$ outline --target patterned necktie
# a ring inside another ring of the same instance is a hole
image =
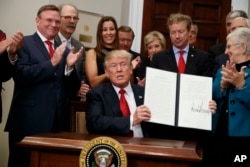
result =
[[[184,50],[180,50],[179,52],[180,54],[178,62],[178,67],[179,73],[184,73],[185,71],[185,65],[186,67],[185,62],[183,55],[184,54]]]
[[[69,50],[71,48],[71,44],[69,40],[65,40],[64,42],[66,42],[66,46]]]
[[[48,45],[48,49],[49,51],[50,57],[52,57],[54,53],[54,48],[53,50],[52,42],[48,40],[44,42]]]
[[[120,92],[121,97],[120,95],[120,108],[122,112],[123,116],[129,116],[130,114],[130,112],[129,107],[124,95],[126,91],[124,89],[120,89],[119,94]]]

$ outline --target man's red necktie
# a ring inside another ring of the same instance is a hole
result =
[[[185,71],[185,65],[186,67],[185,62],[183,55],[184,54],[184,50],[180,50],[179,52],[180,54],[178,62],[178,67],[179,73],[184,73]]]
[[[120,89],[119,94],[120,92],[121,97],[120,95],[120,108],[122,112],[123,116],[129,116],[130,114],[130,112],[129,107],[124,95],[126,91],[124,89]]]
[[[48,45],[48,49],[49,51],[50,57],[52,57],[54,53],[54,48],[53,50],[52,42],[48,40],[44,42]]]

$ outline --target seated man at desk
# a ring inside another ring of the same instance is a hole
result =
[[[130,83],[130,80],[133,72],[133,68],[131,62],[132,55],[126,51],[122,50],[114,50],[107,54],[105,58],[104,63],[105,72],[108,77],[110,81],[90,90],[87,94],[87,101],[86,124],[89,133],[103,134],[139,137],[143,137],[146,136],[146,132],[143,126],[144,121],[149,120],[151,116],[150,110],[147,106],[143,105],[144,95],[144,88]]]

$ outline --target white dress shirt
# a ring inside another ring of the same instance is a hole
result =
[[[130,130],[132,130],[134,135],[134,137],[143,137],[142,128],[141,130],[141,125],[139,124],[134,126],[132,125],[133,123],[133,115],[135,112],[137,107],[136,104],[133,91],[130,83],[127,87],[123,88],[126,91],[125,96],[127,102],[129,106],[130,112]],[[120,100],[120,95],[119,90],[122,89],[113,85],[114,88]]]

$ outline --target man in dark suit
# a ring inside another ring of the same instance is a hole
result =
[[[106,55],[104,64],[105,72],[108,77],[110,81],[90,90],[87,94],[87,103],[86,122],[87,128],[89,133],[101,134],[110,135],[118,135],[125,136],[129,135],[133,130],[133,137],[142,137],[147,136],[146,132],[143,126],[144,121],[149,120],[151,115],[149,108],[143,105],[144,97],[144,88],[134,84],[130,84],[130,80],[132,75],[132,66],[131,61],[132,55],[126,51],[122,50],[115,50],[110,52]],[[119,98],[121,99],[122,95],[118,94],[120,89],[124,89],[126,93],[125,92],[125,97],[129,107],[130,115],[124,116],[120,107],[119,102]]]
[[[173,45],[172,47],[168,49],[158,53],[154,55],[150,65],[151,67],[159,69],[178,73],[182,73],[194,75],[205,76],[209,76],[210,72],[210,67],[208,55],[206,52],[197,49],[190,46],[188,40],[189,42],[189,33],[192,21],[190,17],[183,14],[178,13],[176,14],[172,14],[168,19],[167,23],[169,31],[171,41]],[[202,136],[203,138],[207,133],[200,130],[176,127],[158,124],[152,124],[152,126],[155,126],[150,132],[151,137],[160,138],[172,139],[177,140],[191,140],[200,141]],[[179,53],[180,50],[184,50],[184,55],[183,55],[185,63],[185,67],[183,72],[179,71],[178,65],[180,64],[178,59],[182,56]],[[158,129],[157,131],[153,129]]]
[[[74,46],[76,52],[80,50],[82,46],[84,49],[84,45],[80,42],[74,38],[73,39],[72,35],[75,31],[79,18],[79,13],[77,8],[75,5],[68,3],[64,3],[66,4],[62,4],[59,6],[59,10],[61,18],[61,24],[59,32],[55,39],[60,45],[63,42],[68,42],[67,46],[70,47]],[[77,93],[76,96],[72,95],[75,100],[80,100],[79,97],[83,99],[84,100],[86,100],[86,94],[89,89],[89,85],[87,84],[87,80],[85,72],[85,65],[84,67],[85,59],[85,50],[83,53],[77,62],[76,61],[75,67],[77,71],[80,76],[82,82],[81,87]]]
[[[74,47],[70,50],[66,48],[66,43],[64,43],[59,46],[54,40],[60,28],[60,20],[59,9],[54,5],[49,4],[43,6],[38,10],[36,20],[37,31],[33,35],[25,36],[23,46],[18,52],[18,59],[16,63],[15,71],[13,78],[15,83],[14,88],[14,92],[9,114],[6,126],[5,131],[9,132],[9,160],[8,167],[15,167],[20,166],[25,167],[29,167],[29,150],[17,146],[16,143],[22,140],[27,135],[68,130],[69,120],[67,111],[65,109],[66,91],[77,91],[81,84],[79,76],[74,68],[75,63],[79,58],[83,51],[83,47],[76,53],[74,53]]]
[[[247,13],[245,11],[241,10],[232,10],[234,11],[230,11],[227,15],[225,23],[226,23],[226,31],[228,35],[230,33],[230,29],[231,25],[233,19],[237,17],[241,17],[248,18]],[[224,42],[222,43],[216,44],[212,46],[208,49],[209,56],[212,62],[214,62],[217,56],[224,54],[226,46],[226,42]],[[212,71],[212,75],[214,75],[214,72],[216,67],[212,67],[214,68]],[[226,55],[221,56],[224,58],[218,58],[221,59],[226,59]]]
[[[192,47],[189,44],[189,32],[191,27],[192,21],[190,17],[186,15],[182,14],[171,14],[168,20],[168,27],[171,41],[173,45],[171,48],[165,50],[155,54],[151,62],[150,66],[154,68],[175,72],[179,72],[178,68],[179,56],[180,56],[179,51],[181,50],[185,51],[183,56],[185,63],[185,68],[184,73],[186,74],[190,74],[204,76],[209,76],[210,72],[210,66],[208,56],[209,55],[205,52]]]
[[[250,23],[249,19],[242,17],[236,17],[232,19],[231,22],[229,30],[230,33],[236,29],[240,27],[246,27],[250,28]],[[226,65],[227,60],[229,60],[229,56],[227,54],[223,53],[224,54],[221,54],[217,56],[216,57],[214,61],[213,73],[213,77],[215,75],[218,69],[222,67],[222,65]],[[228,47],[227,45],[225,48],[225,50],[227,46]]]
[[[14,34],[13,34],[11,38],[6,39],[6,35],[1,29],[0,32],[0,124],[2,120],[2,103],[1,92],[3,88],[2,87],[2,82],[5,82],[9,80],[12,76],[14,68],[15,61],[17,60],[16,51],[21,47],[23,38],[23,34],[21,32],[17,32]]]
[[[144,79],[145,78],[146,68],[149,62],[148,58],[146,56],[132,50],[131,49],[135,35],[134,32],[131,27],[123,25],[118,28],[119,46],[119,48],[127,51],[133,55],[132,59],[133,71],[133,83],[137,84],[138,82],[139,81]]]

